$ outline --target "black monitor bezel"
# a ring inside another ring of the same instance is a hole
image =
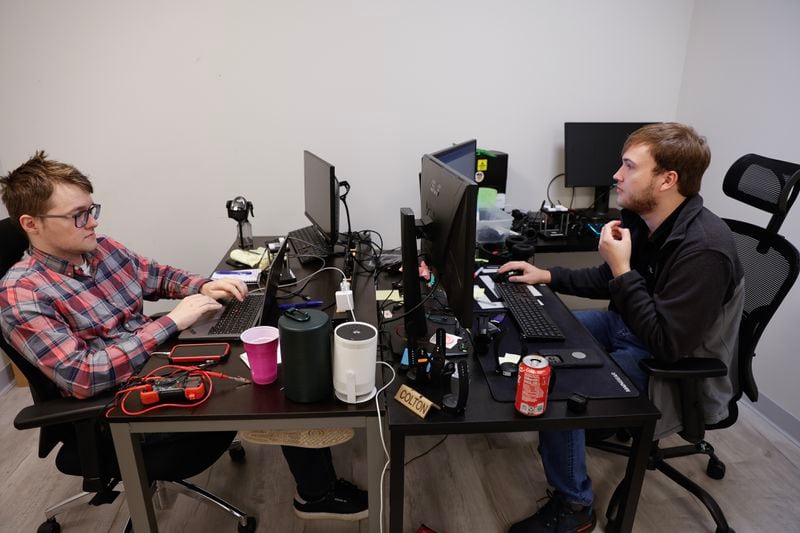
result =
[[[449,306],[463,327],[468,329],[472,328],[475,246],[478,184],[439,160],[432,153],[422,156],[420,179],[420,215],[431,220],[426,225],[421,247],[423,255],[427,257],[430,266],[439,277],[439,282],[447,295]],[[436,219],[444,219],[448,227],[441,230],[437,225],[442,221]]]
[[[328,244],[332,246],[337,243],[339,235],[339,182],[336,176],[334,166],[310,151],[304,149],[304,215],[325,238]],[[316,213],[310,212],[309,191],[313,194],[321,194],[316,191],[327,191],[328,195],[325,202],[328,206],[330,213]],[[326,168],[327,172],[314,173],[310,167],[310,162],[322,168]],[[317,187],[309,187],[311,180]],[[326,177],[328,182],[326,187]]]
[[[476,173],[477,149],[477,143],[476,139],[471,139],[428,154],[443,163],[449,166],[461,174],[468,179],[474,182],[475,171]],[[469,174],[465,174],[448,162],[449,156],[454,153],[464,151],[465,147],[467,149],[467,153],[472,153],[472,160],[471,171]]]
[[[653,124],[653,122],[564,122],[564,183],[566,187],[605,187],[614,185],[613,175],[621,164],[621,151],[625,140],[632,133],[646,125]],[[589,153],[585,142],[576,143],[575,128],[584,129],[582,133],[586,135],[586,130],[591,129],[595,139],[600,138],[603,131],[606,137],[600,141],[606,143],[611,142],[606,138],[613,129],[616,134],[622,129],[625,137],[619,146],[619,151],[607,150],[594,156],[594,163],[586,162]],[[604,168],[599,169],[596,161],[601,158],[605,161]],[[580,164],[579,171],[575,171],[578,161]],[[580,149],[576,154],[576,148]]]

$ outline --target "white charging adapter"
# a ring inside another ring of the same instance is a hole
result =
[[[354,308],[353,294],[348,281],[343,280],[340,286],[340,290],[335,293],[336,300],[337,312],[341,312],[352,311]]]

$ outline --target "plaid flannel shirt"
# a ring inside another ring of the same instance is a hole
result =
[[[174,321],[166,316],[153,320],[143,314],[143,300],[178,299],[199,292],[201,286],[209,280],[140,256],[110,238],[100,236],[95,252],[83,255],[89,267],[89,274],[68,262],[31,247],[21,260],[10,269],[0,282],[0,327],[8,343],[40,369],[68,396],[87,398],[124,382],[141,368],[153,350],[178,330]]]

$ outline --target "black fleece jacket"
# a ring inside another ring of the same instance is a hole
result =
[[[728,227],[721,219],[705,208],[701,196],[695,195],[687,200],[666,240],[657,253],[654,285],[650,293],[643,275],[634,269],[614,279],[610,267],[605,263],[597,267],[573,270],[557,267],[551,269],[551,287],[558,292],[591,298],[607,298],[611,300],[609,309],[618,312],[631,330],[657,359],[670,362],[692,354],[707,335],[720,311],[733,295],[743,276],[732,235]],[[632,242],[631,265],[639,264],[648,238],[648,228],[642,219],[632,211],[622,210],[623,226],[630,229]]]

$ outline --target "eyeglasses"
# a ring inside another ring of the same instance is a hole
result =
[[[73,215],[37,215],[41,218],[63,218],[67,219],[72,218],[76,228],[84,228],[88,222],[90,216],[96,220],[99,219],[101,209],[101,205],[93,203],[88,208]]]

